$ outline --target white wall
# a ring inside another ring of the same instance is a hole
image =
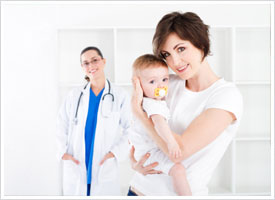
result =
[[[154,27],[163,15],[172,11],[194,11],[208,24],[212,26],[249,25],[253,26],[260,25],[269,26],[270,20],[269,5],[256,4],[252,5],[232,4],[189,4],[178,2],[174,4],[162,3],[137,3],[136,5],[127,3],[93,4],[88,2],[76,3],[67,2],[51,3],[44,2],[41,4],[34,2],[23,3],[19,2],[1,2],[1,102],[1,138],[4,164],[2,170],[4,177],[4,195],[59,195],[61,190],[60,183],[59,166],[55,157],[55,124],[57,111],[59,106],[58,97],[58,64],[57,31],[64,28],[80,28],[128,26],[147,26]]]

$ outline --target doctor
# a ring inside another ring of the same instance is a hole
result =
[[[59,111],[57,127],[58,153],[58,159],[63,161],[63,195],[85,195],[89,196],[106,195],[120,195],[118,162],[126,158],[129,150],[128,137],[128,130],[130,126],[130,101],[126,92],[122,89],[110,83],[105,77],[104,70],[106,61],[101,52],[97,47],[87,47],[82,51],[80,60],[82,68],[86,76],[85,78],[88,82],[86,86],[74,89],[68,96]]]

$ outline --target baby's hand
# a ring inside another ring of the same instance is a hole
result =
[[[179,158],[181,155],[181,150],[177,142],[175,141],[176,142],[170,143],[168,145],[168,150],[170,155],[175,158]]]

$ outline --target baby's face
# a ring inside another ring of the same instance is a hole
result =
[[[156,66],[150,67],[146,69],[140,71],[140,80],[143,91],[145,96],[151,98],[159,100],[163,98],[163,96],[160,96],[156,97],[155,94],[155,89],[157,88],[161,88],[168,87],[169,79],[168,68],[160,65],[161,66]]]

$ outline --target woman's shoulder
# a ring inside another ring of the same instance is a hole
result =
[[[237,118],[241,118],[243,106],[243,98],[241,93],[237,86],[232,82],[223,80],[219,80],[219,81],[213,88],[210,92],[208,99],[206,102],[206,104],[205,108],[220,108],[231,112],[235,114]]]
[[[79,97],[80,94],[83,90],[84,86],[76,86],[72,88],[71,88],[67,94],[67,99],[76,98],[74,97]]]
[[[60,91],[64,94],[62,96],[63,101],[62,99],[63,104],[68,105],[68,106],[72,104],[72,103],[78,101],[76,100],[80,97],[81,91],[82,91],[84,86],[80,87],[82,86],[76,86],[74,87],[69,89],[66,93],[64,91]]]
[[[241,95],[239,88],[232,82],[231,81],[227,81],[222,78],[219,80],[215,83],[214,82],[214,86],[212,90],[212,93],[229,93],[233,94],[232,93],[237,95]]]
[[[242,95],[239,89],[233,82],[224,80],[225,79],[221,79],[214,83],[214,84],[212,88],[209,92],[209,99],[214,99],[227,102],[230,101],[237,101],[241,102],[242,100]]]

